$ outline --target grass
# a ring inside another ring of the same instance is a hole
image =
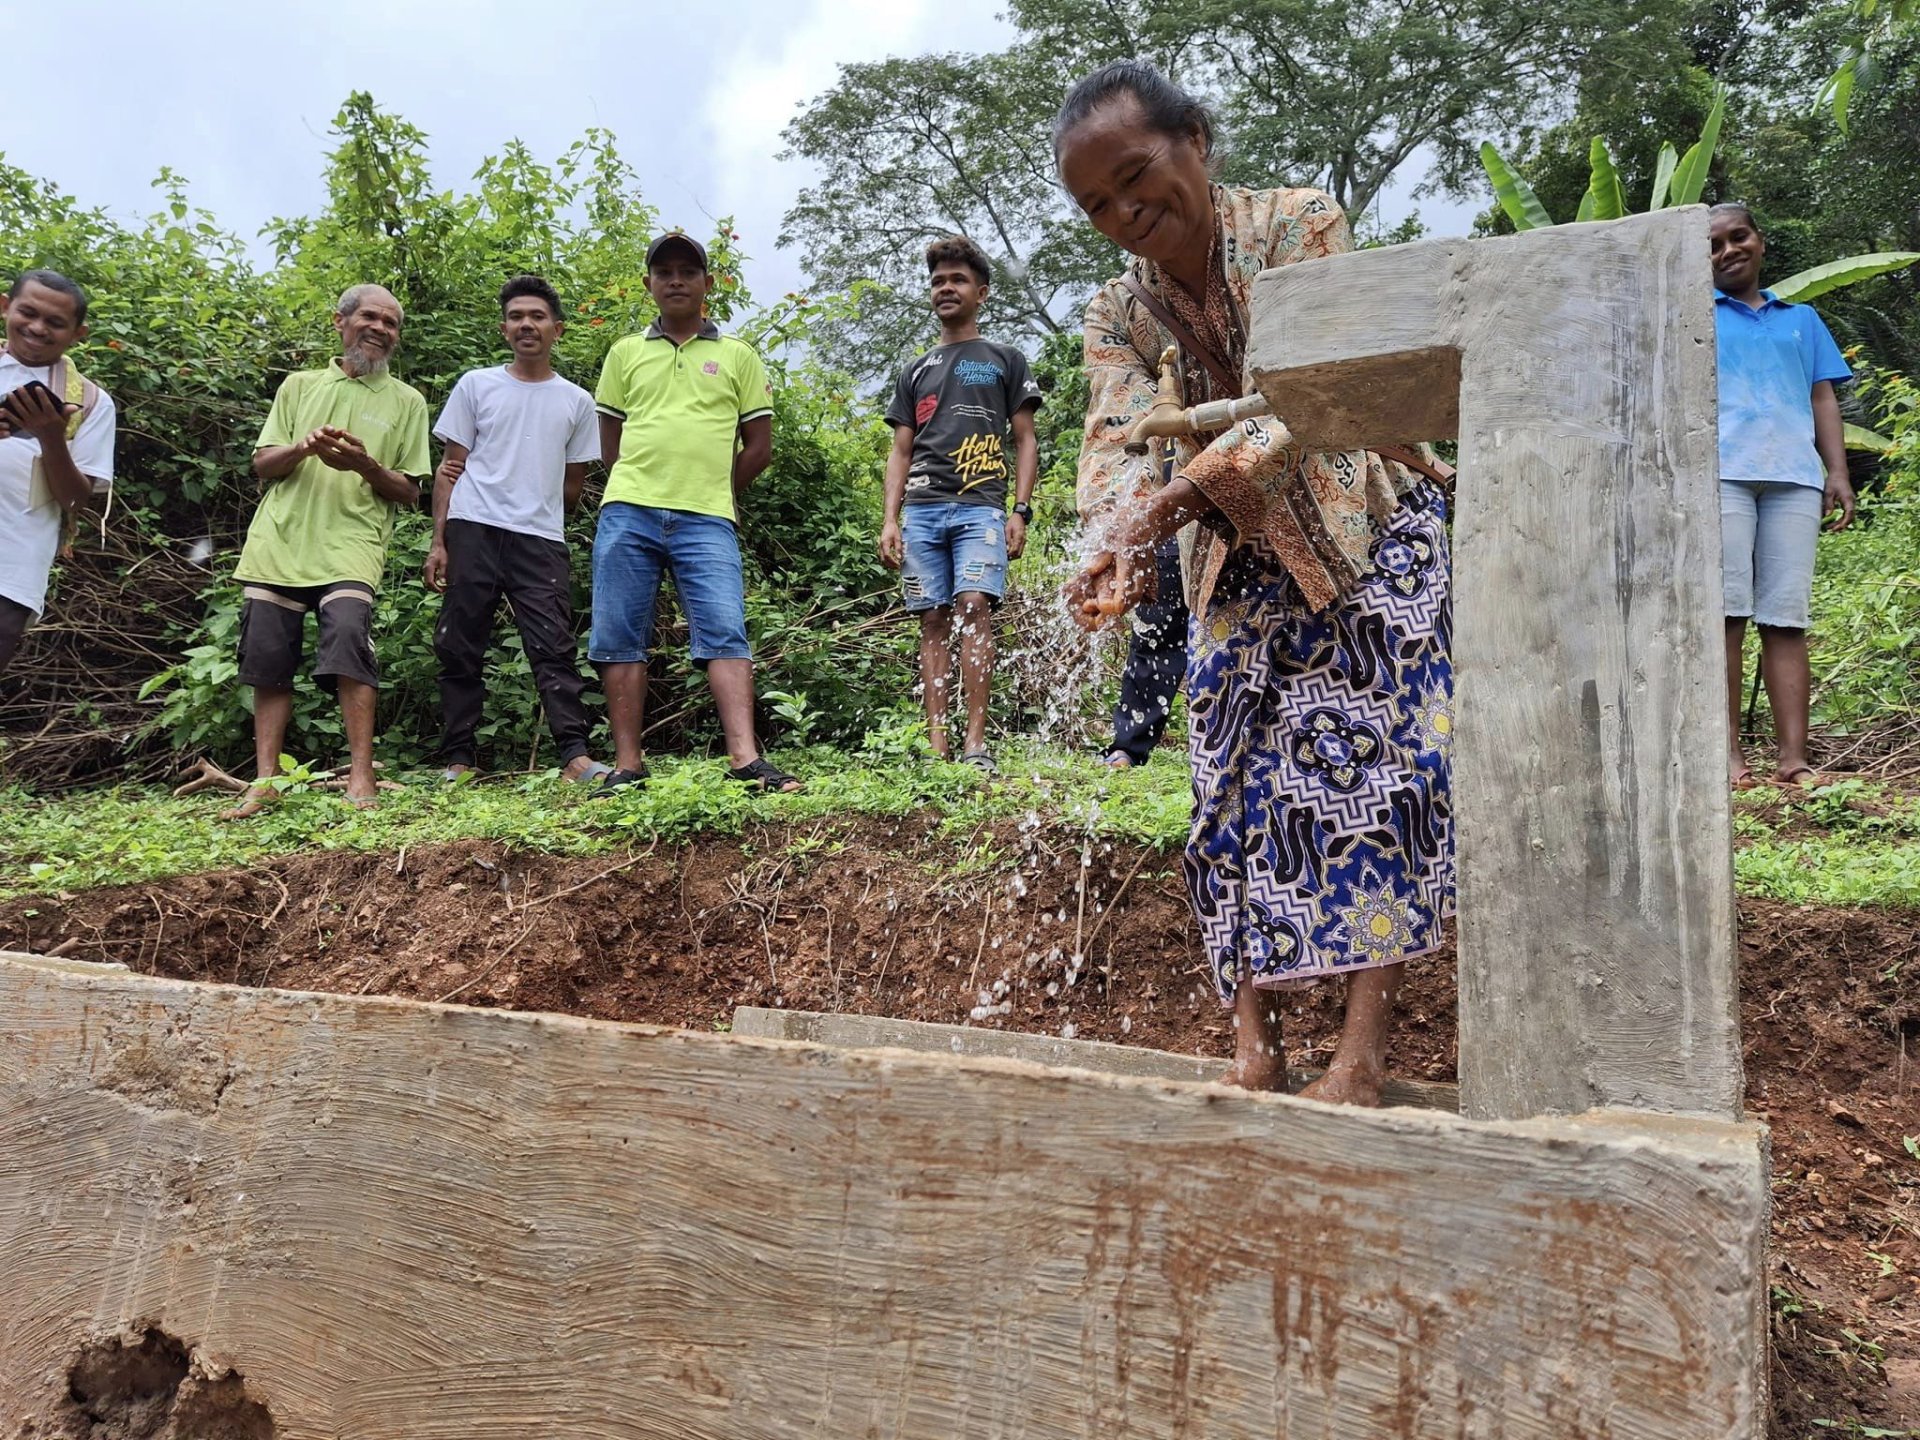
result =
[[[999,858],[987,829],[1008,822],[1045,825],[1176,852],[1186,838],[1190,797],[1183,758],[1169,750],[1135,771],[1109,772],[1090,756],[1039,747],[1002,749],[1002,776],[985,786],[971,768],[932,760],[911,732],[880,732],[856,755],[819,747],[781,755],[782,763],[808,777],[808,790],[793,796],[756,795],[726,781],[719,760],[658,760],[652,784],[604,797],[576,790],[553,773],[447,786],[431,771],[408,775],[375,812],[353,812],[334,794],[296,785],[267,814],[240,825],[216,819],[233,797],[209,792],[175,800],[165,790],[136,787],[40,799],[21,791],[0,791],[0,803],[12,822],[0,839],[0,897],[152,881],[182,874],[237,867],[304,850],[392,852],[405,847],[477,839],[534,852],[587,856],[696,835],[739,835],[750,826],[929,816],[964,852],[942,860],[968,871],[991,870]],[[1741,893],[1797,904],[1920,908],[1920,800],[1852,779],[1802,797],[1764,788],[1735,797],[1736,877]]]
[[[1033,820],[1172,850],[1186,838],[1188,797],[1186,768],[1172,751],[1133,771],[1112,773],[1088,757],[1041,749],[1003,749],[1000,779],[984,787],[971,767],[940,762],[899,745],[901,753],[848,755],[821,747],[781,755],[781,763],[808,778],[808,790],[792,796],[754,794],[728,781],[719,760],[656,760],[651,784],[602,797],[573,788],[554,772],[481,783],[442,784],[436,770],[406,776],[373,812],[354,812],[337,794],[296,785],[262,816],[240,824],[217,819],[235,797],[209,791],[176,800],[162,788],[127,788],[39,799],[22,791],[0,791],[0,804],[12,821],[0,841],[0,897],[151,881],[187,873],[238,867],[279,855],[314,850],[389,852],[412,846],[480,838],[528,851],[586,856],[695,835],[737,835],[750,825],[933,815],[944,833],[964,842],[995,822]]]

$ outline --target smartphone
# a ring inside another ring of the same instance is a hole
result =
[[[18,412],[13,403],[14,396],[24,393],[38,392],[45,395],[47,399],[64,411],[65,403],[43,382],[37,379],[30,379],[4,397],[0,397],[0,403]]]

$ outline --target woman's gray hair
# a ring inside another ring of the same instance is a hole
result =
[[[1213,120],[1205,104],[1172,82],[1147,62],[1129,59],[1110,62],[1080,80],[1066,96],[1052,126],[1052,143],[1056,166],[1065,136],[1094,113],[1125,95],[1137,100],[1147,124],[1157,132],[1175,139],[1198,133],[1204,157],[1211,162],[1216,148]]]
[[[340,295],[336,308],[336,314],[343,317],[353,314],[359,307],[368,292],[378,290],[391,295],[388,288],[371,282],[352,285]],[[395,306],[404,322],[404,309],[397,297],[393,297]]]

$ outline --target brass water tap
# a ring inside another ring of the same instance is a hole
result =
[[[1176,366],[1177,346],[1169,345],[1163,350],[1159,362],[1160,376],[1155,400],[1149,410],[1136,422],[1125,445],[1126,452],[1135,455],[1149,454],[1151,438],[1191,433],[1186,411],[1181,402],[1180,381]]]

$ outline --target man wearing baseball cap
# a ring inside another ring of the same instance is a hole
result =
[[[615,749],[615,770],[602,782],[611,789],[640,782],[647,775],[641,736],[655,607],[662,575],[671,574],[689,629],[691,658],[706,671],[719,713],[733,779],[763,790],[794,791],[801,783],[761,757],[755,731],[753,670],[745,622],[743,567],[735,528],[738,498],[771,461],[772,393],[761,359],[749,344],[722,333],[702,312],[714,282],[703,245],[677,230],[655,238],[647,253],[647,287],[659,316],[643,335],[623,337],[609,351],[596,390],[602,457],[611,465],[595,536],[590,660],[601,667]]]

